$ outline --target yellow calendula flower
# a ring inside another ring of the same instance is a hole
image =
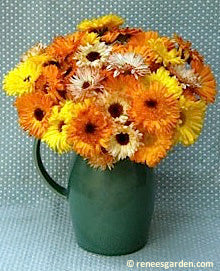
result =
[[[186,146],[188,146],[194,143],[198,138],[201,132],[203,124],[206,109],[206,105],[204,101],[200,100],[196,101],[193,101],[182,96],[180,99],[180,104],[181,110],[179,123],[176,130],[175,138],[175,142],[177,143],[181,143]]]
[[[124,20],[120,17],[116,15],[112,14],[111,14],[96,18],[89,20],[87,19],[82,21],[77,27],[79,30],[83,31],[87,31],[91,32],[95,30],[95,31],[100,32],[107,30],[109,30],[115,27],[118,27],[124,23]]]
[[[182,60],[176,48],[169,50],[165,44],[164,40],[162,38],[159,38],[155,39],[150,39],[148,42],[150,56],[151,54],[157,63],[163,63],[164,66],[166,66],[170,64],[183,64],[184,62],[183,58]]]
[[[93,32],[89,33],[90,32],[86,32],[84,36],[82,37],[81,44],[82,45],[84,46],[88,44],[94,44],[99,42],[100,41],[100,37],[98,37],[98,34]]]
[[[49,145],[49,147],[56,151],[60,154],[67,152],[71,150],[71,146],[67,142],[67,130],[69,126],[70,121],[72,117],[73,107],[73,102],[69,101],[66,101],[62,107],[58,106],[54,106],[52,110],[51,116],[49,119],[49,126],[45,134],[43,135],[42,140],[43,141]]]
[[[43,65],[43,64],[48,62],[51,61],[52,61],[52,57],[46,54],[39,54],[41,55],[30,56],[28,59],[28,61],[30,61],[36,64],[37,65]]]
[[[19,96],[25,93],[28,93],[32,91],[36,80],[39,76],[41,72],[42,68],[41,64],[30,61],[26,61],[22,63],[21,63],[12,70],[4,77],[3,84],[3,88],[9,96],[10,95],[17,95]]]
[[[174,97],[179,98],[182,93],[182,88],[179,83],[177,79],[175,77],[171,77],[170,74],[170,72],[163,67],[160,67],[156,72],[149,74],[151,75],[146,75],[142,80],[145,85],[149,85],[151,81],[152,82],[156,81],[158,82],[165,86],[170,94],[173,94]]]

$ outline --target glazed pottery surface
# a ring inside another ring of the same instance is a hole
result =
[[[34,150],[35,161],[41,175],[50,187],[68,200],[70,207],[70,212],[78,245],[88,251],[105,255],[119,255],[131,253],[141,248],[146,244],[148,236],[150,224],[154,206],[153,170],[141,164],[137,164],[128,160],[119,161],[112,170],[97,170],[90,167],[85,160],[78,156],[74,156],[72,162],[69,177],[68,188],[66,189],[53,181],[45,170],[40,157],[40,141],[36,139]]]

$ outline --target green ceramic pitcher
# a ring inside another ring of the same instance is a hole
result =
[[[43,166],[40,154],[40,140],[35,140],[34,147],[34,158],[39,172],[47,184],[56,192],[69,202],[71,216],[77,240],[79,246],[88,251],[104,255],[119,255],[131,253],[143,247],[147,243],[149,228],[154,207],[153,176],[153,170],[141,164],[137,164],[128,160],[123,160],[117,163],[113,169],[103,171],[94,169],[89,166],[86,161],[79,156],[74,156],[69,176],[68,189],[61,186],[50,177]]]

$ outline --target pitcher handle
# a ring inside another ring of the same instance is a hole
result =
[[[41,140],[39,139],[35,139],[34,143],[33,152],[35,164],[41,176],[50,189],[51,189],[56,193],[66,199],[67,197],[68,192],[66,188],[60,185],[53,180],[50,176],[45,169],[44,165],[43,165],[40,153],[40,146]]]

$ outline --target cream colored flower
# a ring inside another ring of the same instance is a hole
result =
[[[77,52],[74,57],[77,61],[77,65],[80,67],[86,66],[95,67],[99,68],[102,67],[103,63],[105,63],[111,51],[111,46],[107,46],[104,42],[97,42],[99,43],[92,44],[88,44],[85,46],[80,46]]]
[[[114,70],[114,77],[118,76],[121,72],[122,73],[128,74],[127,73],[134,75],[135,78],[138,79],[138,76],[143,76],[148,73],[150,73],[150,71],[148,65],[146,65],[142,56],[138,54],[136,54],[132,52],[130,52],[123,54],[119,53],[115,53],[109,56],[107,70]]]
[[[139,131],[134,129],[133,125],[132,124],[128,126],[126,126],[118,125],[115,130],[112,136],[111,136],[107,145],[107,150],[116,160],[124,159],[127,157],[131,157],[137,150],[142,143],[141,142],[142,135]]]
[[[81,68],[77,70],[75,75],[70,79],[70,83],[67,87],[70,92],[74,98],[76,100],[80,100],[97,95],[97,90],[101,90],[104,88],[103,87],[100,82],[103,78],[100,74],[99,70],[95,68],[89,67],[84,67],[86,68]]]
[[[199,78],[197,74],[195,73],[193,69],[189,68],[187,69],[185,65],[173,65],[169,67],[170,72],[177,77],[177,78],[182,84],[183,88],[190,87],[200,87]]]
[[[127,112],[130,107],[127,98],[121,95],[117,92],[109,93],[106,91],[104,93],[99,95],[99,97],[98,101],[105,109],[108,114],[112,117],[115,122],[119,122],[124,123],[128,120]]]
[[[45,50],[46,47],[47,46],[41,43],[36,43],[35,45],[31,47],[28,51],[21,56],[21,61],[23,62],[30,58],[31,57],[37,56],[43,54]]]

